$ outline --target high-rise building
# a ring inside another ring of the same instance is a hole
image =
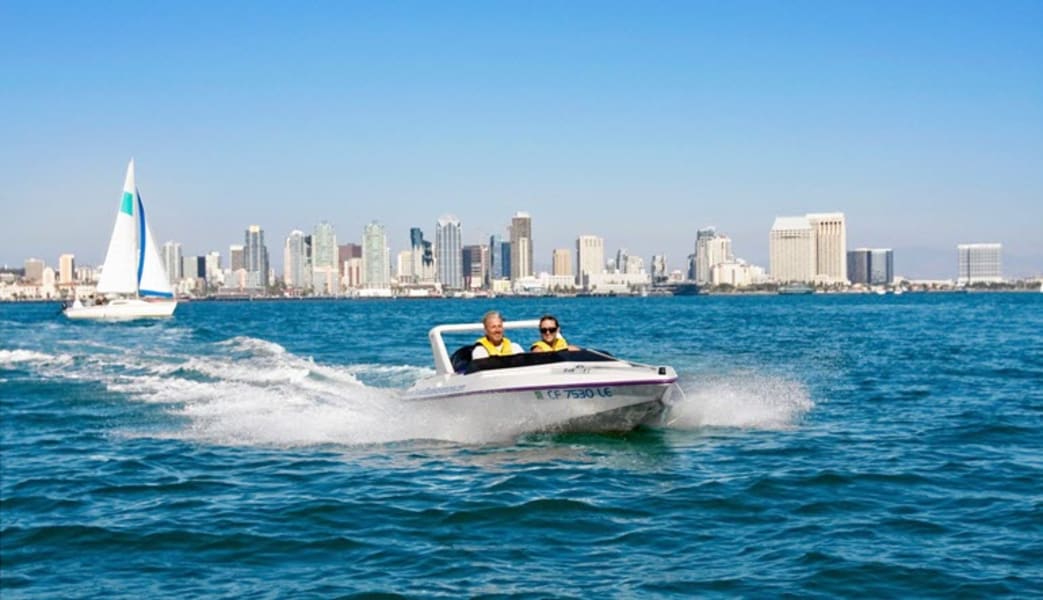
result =
[[[414,254],[412,250],[402,250],[397,255],[395,272],[399,283],[405,285],[416,281],[413,269],[413,256]]]
[[[583,279],[585,275],[603,273],[605,261],[604,250],[604,242],[602,238],[592,235],[582,235],[577,238],[576,245],[577,250],[576,257],[576,280],[577,286],[582,287],[584,283]]]
[[[621,273],[627,275],[637,275],[644,272],[644,263],[642,257],[631,255],[625,256],[625,261],[621,269]]]
[[[511,244],[510,240],[505,240],[496,234],[490,237],[490,272],[489,276],[490,280],[495,279],[509,279],[512,273]]]
[[[308,260],[304,233],[299,230],[292,230],[286,239],[284,245],[284,268],[283,277],[286,287],[290,289],[308,289],[310,279],[308,275],[311,269]]]
[[[893,257],[893,251],[889,249],[878,249],[860,248],[847,253],[847,275],[850,282],[854,284],[873,285],[888,285],[894,282]]]
[[[651,262],[651,273],[653,286],[665,283],[670,278],[665,255],[653,255]]]
[[[849,281],[853,284],[859,284],[868,285],[870,281],[870,269],[871,251],[866,248],[860,248],[847,252],[847,269]]]
[[[162,248],[162,256],[165,269],[170,283],[175,285],[183,276],[182,248],[181,244],[173,241],[167,241]]]
[[[73,254],[62,254],[59,258],[59,271],[58,284],[70,284],[74,282],[75,278],[75,262]]]
[[[695,274],[694,279],[698,284],[707,285],[712,283],[711,273],[714,266],[722,263],[734,261],[730,238],[717,233],[714,227],[707,227],[697,231],[695,250]]]
[[[777,217],[770,232],[769,247],[771,276],[778,282],[811,282],[815,281],[816,256],[815,231],[807,217]]]
[[[348,261],[353,258],[361,259],[362,254],[360,245],[352,243],[338,245],[338,267],[340,270],[341,277],[346,277]]]
[[[440,218],[436,223],[435,246],[435,252],[438,275],[438,281],[447,289],[464,289],[464,274],[462,262],[462,237],[460,221],[453,216],[447,215]]]
[[[181,263],[181,279],[199,279],[203,276],[199,270],[199,257],[195,256],[182,256]]]
[[[216,251],[212,251],[206,255],[205,266],[205,277],[210,284],[214,284],[220,279],[221,271],[220,253]]]
[[[375,221],[364,227],[362,247],[363,254],[362,258],[363,274],[362,286],[371,289],[382,289],[390,287],[390,261],[389,250],[386,232],[384,226]]]
[[[806,216],[815,233],[816,278],[827,283],[847,283],[846,238],[846,221],[843,213],[811,213]]]
[[[486,273],[488,266],[488,248],[483,245],[468,245],[463,247],[462,252],[462,264],[464,285],[465,289],[475,289],[483,287],[486,278]]]
[[[325,221],[321,221],[315,228],[312,237],[312,264],[313,268],[333,268],[337,266],[338,260],[338,251],[336,241],[336,237],[333,226]]]
[[[419,228],[415,227],[410,229],[410,250],[411,254],[410,281],[416,283],[433,283],[437,278],[435,253],[431,242],[424,239],[423,231]]]
[[[338,263],[338,250],[333,226],[324,220],[316,226],[311,237],[311,277],[313,289],[319,294],[334,294],[339,292],[340,267]]]
[[[871,285],[891,285],[894,281],[893,249],[871,249],[869,276]]]
[[[623,273],[629,257],[628,249],[624,248],[619,248],[617,252],[615,260],[615,268],[619,273]]]
[[[244,256],[246,275],[246,287],[265,289],[269,286],[269,255],[264,239],[264,233],[259,225],[250,225],[245,233]]]
[[[244,246],[240,245],[229,245],[229,270],[233,272],[237,271],[241,269],[245,269],[246,264]]]
[[[1001,262],[1002,248],[1001,243],[974,243],[957,245],[958,257],[958,272],[957,283],[962,284],[985,283],[995,283],[1002,282],[1002,266]]]
[[[566,248],[554,249],[552,255],[552,274],[555,276],[574,276],[572,265],[572,258],[570,249]]]
[[[531,277],[533,273],[533,258],[532,221],[530,215],[524,212],[517,212],[512,218],[510,231],[511,235],[511,262],[510,279],[515,280],[520,278]]]

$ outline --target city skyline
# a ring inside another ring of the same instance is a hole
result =
[[[460,217],[465,247],[504,235],[513,213],[533,216],[533,268],[550,269],[553,249],[573,247],[578,234],[598,234],[611,254],[621,247],[646,260],[666,254],[671,270],[682,268],[700,229],[712,227],[730,238],[735,254],[767,267],[771,223],[778,216],[837,211],[847,216],[847,248],[893,248],[896,274],[917,278],[953,278],[955,246],[967,243],[1002,242],[1005,276],[1031,276],[1043,272],[1043,75],[1039,66],[1043,5],[1032,2],[882,6],[870,3],[748,4],[586,4],[526,6],[324,5],[307,10],[271,3],[226,3],[208,8],[203,19],[194,6],[7,4],[0,61],[10,82],[0,100],[6,143],[0,146],[0,263],[18,265],[33,255],[53,264],[65,252],[84,264],[101,264],[122,168],[133,155],[139,162],[139,184],[157,240],[180,242],[186,255],[201,255],[239,241],[245,226],[258,223],[275,240],[327,220],[343,239],[360,243],[365,224],[380,221],[394,250],[408,249],[408,230],[419,225],[433,238],[435,222],[444,213]],[[116,21],[148,39],[131,47],[108,27]],[[282,248],[268,243],[277,264]]]

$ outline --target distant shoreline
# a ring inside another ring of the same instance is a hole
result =
[[[448,297],[444,296],[428,297],[406,296],[371,297],[337,296],[309,296],[295,297],[273,296],[241,296],[235,295],[194,298],[178,298],[179,303],[268,302],[312,302],[331,301],[360,302],[379,301],[427,301],[450,300],[466,301],[485,300],[524,300],[589,298],[600,299],[697,297],[782,296],[891,296],[937,294],[1038,294],[1041,290],[1034,288],[985,289],[950,289],[905,291],[900,294],[889,293],[881,294],[870,291],[819,291],[803,294],[781,294],[775,291],[707,291],[696,294],[678,295],[674,294],[652,293],[643,296],[638,294],[595,294],[579,296],[575,294],[521,295],[500,295],[492,297]],[[63,299],[18,299],[14,300],[0,300],[0,304],[61,304],[67,301]]]

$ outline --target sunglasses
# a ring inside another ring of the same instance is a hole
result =
[[[538,329],[542,334],[555,333],[558,331],[558,327],[552,327],[546,328],[542,327]]]

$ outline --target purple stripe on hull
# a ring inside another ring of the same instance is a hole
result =
[[[437,393],[407,397],[408,400],[423,400],[440,399],[483,394],[497,394],[517,392],[572,389],[596,387],[627,387],[645,385],[652,385],[671,384],[676,382],[677,377],[669,379],[619,382],[599,382],[553,385],[528,386],[456,393],[441,395],[436,395]]]

